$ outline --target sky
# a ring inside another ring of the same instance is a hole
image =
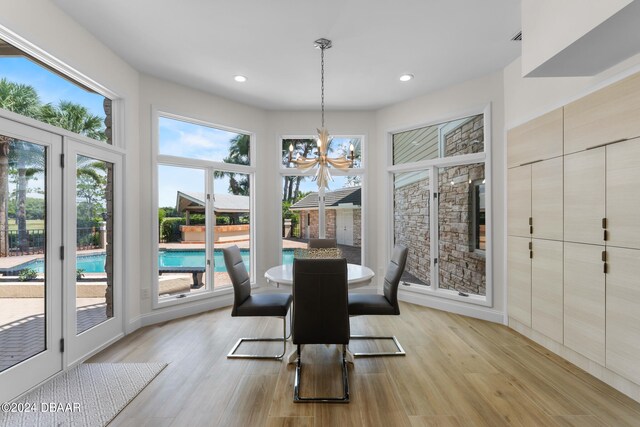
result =
[[[6,77],[11,82],[30,85],[34,87],[39,95],[42,102],[57,105],[60,100],[69,100],[84,106],[93,114],[104,118],[105,114],[103,108],[104,97],[99,94],[89,92],[52,72],[23,57],[0,57],[0,78]]]

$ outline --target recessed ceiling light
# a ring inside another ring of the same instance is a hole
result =
[[[247,77],[240,75],[236,75],[234,78],[235,81],[238,82],[245,82],[247,81]]]
[[[414,78],[413,74],[402,74],[399,79],[404,82],[412,80]]]

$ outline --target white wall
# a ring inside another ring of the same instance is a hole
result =
[[[523,54],[522,58],[523,74],[526,75],[550,59],[576,41],[624,7],[630,4],[633,0],[613,0],[597,1],[573,0],[522,0],[522,6]]]
[[[261,207],[270,204],[269,195],[271,190],[267,179],[261,179],[271,173],[269,164],[261,159],[270,156],[270,142],[266,135],[266,116],[263,110],[252,107],[146,75],[140,75],[140,106],[139,111],[141,159],[139,166],[141,192],[139,196],[142,208],[141,215],[144,221],[140,231],[140,239],[144,244],[139,255],[141,264],[145,266],[141,278],[141,287],[150,289],[153,281],[157,280],[157,274],[151,268],[155,245],[152,238],[152,232],[157,214],[153,208],[152,169],[156,164],[152,154],[152,113],[153,109],[204,121],[217,125],[243,130],[255,134],[257,165],[256,176],[261,178],[256,180],[256,204],[258,211],[255,217],[256,230],[262,230],[269,226],[267,218],[273,217],[273,213],[263,213]],[[151,298],[141,300],[139,324],[145,324],[174,317],[179,313],[187,312],[196,306],[207,307],[211,302],[188,303],[164,309],[152,310]],[[265,269],[260,267],[267,265],[263,258],[268,256],[268,250],[263,249],[269,246],[259,231],[256,243],[258,270],[257,277],[262,277]]]
[[[640,71],[640,53],[597,75],[590,77],[563,77],[523,78],[521,71],[521,59],[519,58],[510,64],[504,69],[505,123],[506,128],[509,129],[568,103],[624,77],[634,73]]]
[[[125,197],[125,241],[126,255],[129,259],[140,251],[140,240],[136,232],[140,227],[139,180],[138,165],[140,155],[138,141],[139,136],[138,119],[138,73],[48,0],[10,0],[3,1],[0,16],[0,24],[23,39],[116,94],[120,105],[124,110],[122,117],[124,122],[123,137],[127,153]],[[125,278],[126,317],[133,318],[139,314],[139,289],[141,267],[138,262],[126,263]]]
[[[421,300],[424,304],[501,322],[504,308],[505,279],[504,274],[504,226],[505,222],[504,201],[505,188],[504,129],[503,80],[502,71],[476,79],[379,110],[377,114],[377,129],[376,134],[377,148],[375,161],[372,166],[375,173],[371,185],[386,190],[385,184],[387,163],[387,145],[390,132],[417,126],[427,123],[436,123],[459,117],[475,109],[481,111],[484,106],[491,104],[492,129],[491,150],[492,165],[491,180],[492,185],[493,255],[493,307],[488,309],[477,305],[424,297],[409,291],[402,291],[403,298],[410,300]],[[377,229],[382,231],[388,229],[391,219],[386,217],[387,208],[383,190],[378,192],[375,202],[375,211],[379,212],[377,221]],[[383,274],[382,268],[387,261],[387,249],[391,244],[384,233],[377,241],[377,275]]]

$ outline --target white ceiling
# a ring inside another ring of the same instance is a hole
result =
[[[520,28],[520,0],[155,0],[52,0],[60,7],[135,68],[145,73],[251,105],[269,109],[320,109],[320,51],[313,48],[313,41],[322,36],[331,39],[334,46],[325,53],[325,97],[327,110],[356,109],[375,109],[498,70],[520,55],[520,43],[509,40]],[[403,72],[415,74],[414,80],[402,84],[398,79]],[[249,80],[241,85],[232,79],[237,74],[246,75]]]

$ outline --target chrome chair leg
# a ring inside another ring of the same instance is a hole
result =
[[[240,338],[226,357],[229,359],[263,359],[282,360],[282,359],[286,352],[286,343],[287,339],[286,328],[286,316],[282,317],[283,323],[283,337],[263,338],[256,337],[244,338]],[[239,346],[244,342],[272,342],[275,341],[283,341],[283,350],[281,354],[277,355],[269,355],[247,354],[237,354],[235,353]]]
[[[347,347],[343,344],[342,355],[342,372],[343,392],[343,396],[339,397],[300,397],[301,377],[301,346],[297,345],[297,358],[294,385],[294,403],[349,403],[350,397],[346,356]]]
[[[352,352],[354,357],[366,357],[389,356],[405,356],[406,353],[401,345],[395,336],[385,336],[355,335],[351,335],[350,340],[393,340],[394,343],[398,351],[392,352]]]

